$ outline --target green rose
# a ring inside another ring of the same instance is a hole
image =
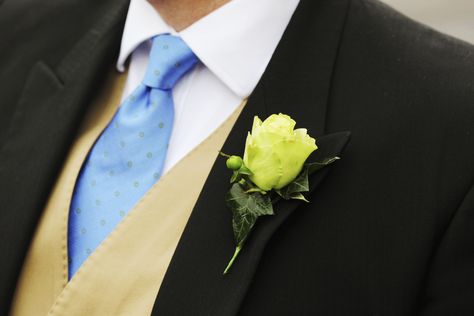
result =
[[[243,159],[245,165],[252,173],[250,179],[261,189],[267,191],[274,189],[281,189],[293,181],[301,171],[306,160],[311,153],[317,149],[315,139],[309,136],[306,129],[294,129],[296,122],[290,116],[279,113],[278,115],[274,114],[269,117],[263,122],[256,116],[254,118],[252,132],[248,134],[246,142],[245,151]]]

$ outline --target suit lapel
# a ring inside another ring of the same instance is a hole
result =
[[[64,58],[56,69],[51,69],[41,60],[31,70],[16,108],[15,114],[9,127],[7,141],[1,149],[2,164],[0,168],[0,204],[2,208],[0,214],[0,222],[11,224],[0,229],[0,252],[2,256],[0,275],[0,314],[7,314],[18,276],[39,217],[79,124],[96,90],[100,88],[101,82],[117,51],[128,4],[127,0],[109,2],[100,16],[97,23],[79,40],[76,45]]]
[[[224,196],[229,187],[229,173],[223,160],[217,160],[213,167],[185,229],[161,286],[153,311],[153,315],[211,315],[228,316],[236,314],[250,284],[264,248],[272,235],[299,204],[295,201],[281,201],[275,208],[276,215],[260,220],[228,276],[223,276],[222,273],[233,251],[234,246],[231,225],[231,212],[225,207]],[[346,0],[334,1],[326,1],[302,0],[299,5],[266,71],[226,141],[222,151],[231,154],[243,154],[245,135],[251,126],[254,114],[264,118],[270,114],[282,112],[291,115],[299,125],[308,128],[310,135],[321,136],[325,131],[326,110],[333,71],[348,4]],[[348,141],[349,134],[342,133],[321,139],[327,152],[320,151],[319,155],[339,153]],[[324,179],[327,169],[312,177],[312,190]]]

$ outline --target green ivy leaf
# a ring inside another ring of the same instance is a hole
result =
[[[253,228],[259,216],[274,215],[272,203],[268,194],[263,194],[259,192],[246,192],[240,183],[234,183],[226,196],[226,204],[231,210],[233,215],[232,222],[234,237],[236,244],[236,248],[233,256],[229,262],[223,274],[227,274],[233,263],[240,252],[245,242]]]
[[[308,171],[308,167],[305,166],[301,172],[295,180],[283,188],[279,190],[276,190],[277,194],[278,194],[283,198],[287,200],[292,198],[292,195],[294,195],[297,193],[308,192],[309,190]]]
[[[237,245],[242,246],[245,241],[249,235],[254,226],[256,222],[258,217],[256,214],[250,213],[234,212],[233,214],[232,227],[233,225],[234,238]]]
[[[312,174],[329,165],[340,159],[340,157],[335,156],[337,157],[327,158],[322,161],[323,162],[319,162],[309,163],[305,164],[308,169],[308,173],[311,174]]]
[[[240,246],[244,243],[255,224],[258,217],[266,215],[273,215],[273,207],[269,196],[257,192],[253,193],[246,193],[240,184],[236,183],[233,184],[226,197],[226,205],[232,210],[233,216],[232,222],[236,244]]]

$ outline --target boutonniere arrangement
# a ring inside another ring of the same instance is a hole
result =
[[[235,242],[235,251],[223,274],[228,273],[232,265],[244,246],[245,242],[253,229],[259,217],[263,216],[274,215],[273,205],[280,199],[288,200],[293,199],[309,202],[303,194],[309,191],[309,183],[308,176],[339,159],[339,157],[329,157],[323,161],[307,163],[306,161],[312,152],[318,149],[315,139],[309,136],[305,128],[295,129],[296,122],[289,116],[280,113],[272,115],[263,122],[255,115],[251,133],[248,133],[243,157],[220,153],[227,158],[226,163],[227,167],[233,171],[230,181],[231,187],[226,196],[226,204],[232,212],[232,224]]]

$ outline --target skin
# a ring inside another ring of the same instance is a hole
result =
[[[167,23],[177,31],[181,31],[208,14],[230,1],[231,0],[148,0],[160,14]]]

